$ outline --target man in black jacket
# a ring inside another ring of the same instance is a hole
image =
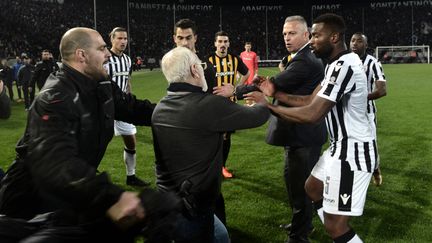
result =
[[[31,98],[30,94],[31,90],[31,82],[33,74],[33,65],[31,64],[31,60],[29,56],[24,56],[23,59],[23,64],[20,68],[17,75],[17,81],[21,83],[23,88],[24,100],[25,106],[25,110],[28,110],[31,104]]]
[[[156,107],[152,117],[152,127],[156,160],[157,185],[160,190],[176,192],[184,201],[184,211],[177,224],[175,242],[213,242],[214,206],[217,198],[220,194],[222,161],[223,133],[228,130],[233,130],[257,127],[265,123],[269,116],[268,110],[263,104],[267,102],[262,94],[258,104],[252,107],[239,105],[224,97],[206,93],[207,87],[201,60],[190,50],[184,47],[177,47],[166,54],[162,60],[162,70],[169,83],[168,95],[161,100]]]
[[[0,119],[5,119],[9,118],[11,113],[10,100],[8,96],[6,94],[6,88],[2,80],[2,73],[0,73]],[[1,176],[0,178],[1,180]]]
[[[34,72],[32,80],[29,87],[30,89],[30,98],[31,102],[33,102],[35,94],[35,86],[37,86],[39,91],[41,90],[47,79],[49,75],[53,72],[58,70],[59,68],[57,64],[51,59],[52,55],[50,51],[46,49],[42,51],[41,56],[41,61],[37,63],[36,63]]]
[[[326,140],[326,129],[325,125],[322,121],[315,125],[305,124],[299,124],[288,122],[274,116],[273,115],[270,119],[266,143],[277,146],[284,146],[285,152],[285,167],[284,174],[289,200],[293,213],[291,223],[287,228],[289,229],[289,237],[288,242],[308,242],[308,234],[312,229],[312,203],[306,194],[304,187],[306,180],[315,164],[319,158],[322,146]],[[298,95],[311,95],[315,88],[322,80],[324,76],[323,64],[311,51],[309,45],[309,34],[306,21],[300,16],[291,16],[285,19],[283,30],[284,39],[287,50],[290,54],[284,71],[267,81],[262,86],[270,88],[262,91],[271,97],[276,92],[280,92]],[[285,105],[276,99],[274,104],[278,105]]]
[[[174,30],[173,40],[178,48],[180,46],[185,47],[196,53],[197,29],[195,22],[189,19],[182,19],[175,23]],[[234,86],[228,83],[221,86],[217,86],[216,79],[216,72],[212,64],[208,59],[204,59],[202,64],[204,69],[204,74],[207,86],[207,93],[213,94],[229,98],[234,96],[235,90]],[[224,199],[222,193],[217,201],[215,212],[215,214],[222,223],[226,226],[226,221],[225,204]]]
[[[40,214],[49,213],[49,227],[44,231],[37,233],[40,242],[133,242],[130,236],[119,229],[125,229],[143,220],[148,213],[141,204],[140,198],[133,192],[128,192],[113,184],[106,173],[99,173],[97,169],[103,157],[108,144],[113,136],[113,118],[141,125],[150,125],[150,120],[154,107],[148,100],[140,101],[132,95],[121,92],[115,83],[108,80],[103,64],[107,62],[110,55],[102,38],[97,31],[86,28],[73,28],[66,32],[59,43],[63,62],[62,67],[56,74],[51,74],[29,112],[25,134],[16,147],[17,157],[2,181],[0,193],[0,213],[12,218],[29,219]]]
[[[13,86],[13,71],[7,62],[7,59],[2,59],[0,65],[0,74],[2,77],[5,87],[7,87],[10,100],[12,103],[14,100],[14,94],[12,86]]]

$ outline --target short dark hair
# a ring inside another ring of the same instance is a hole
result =
[[[249,42],[245,42],[245,45],[252,45],[252,43],[248,41]]]
[[[127,32],[127,30],[125,28],[121,27],[116,27],[110,32],[109,37],[112,38],[115,36],[115,33],[120,32]]]
[[[345,39],[345,35],[346,27],[344,19],[340,16],[332,13],[328,13],[318,16],[313,22],[314,24],[321,23],[322,23],[333,32],[339,33],[341,37],[341,40],[344,41]]]
[[[182,19],[177,22],[176,23],[174,27],[174,34],[176,34],[177,28],[184,29],[186,29],[191,28],[194,35],[196,35],[197,29],[196,23],[192,20],[187,18],[186,19]]]
[[[355,35],[359,35],[363,37],[364,37],[366,44],[368,41],[368,39],[366,35],[362,32],[357,32],[352,35],[354,36]]]
[[[215,41],[216,41],[218,36],[227,36],[228,38],[228,33],[224,31],[221,30],[221,31],[216,32],[215,35]]]

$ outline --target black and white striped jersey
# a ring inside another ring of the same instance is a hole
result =
[[[120,56],[119,56],[115,54],[110,50],[111,54],[111,58],[110,56],[109,61],[105,66],[106,71],[107,70],[108,74],[114,82],[116,82],[123,92],[128,92],[127,88],[128,86],[129,78],[132,72],[131,65],[131,58],[125,54],[124,53]]]
[[[375,82],[378,80],[381,81],[386,82],[385,76],[383,70],[381,63],[374,57],[372,55],[366,54],[362,59],[363,64],[363,68],[366,74],[368,83],[368,93],[369,93],[373,92],[375,86]],[[367,109],[368,113],[376,113],[376,108],[375,101],[373,100],[369,100]]]
[[[326,66],[324,79],[321,85],[321,89],[318,94],[321,97],[336,103],[326,116],[326,124],[329,131],[331,156],[336,157],[343,162],[348,161],[352,170],[357,170],[371,172],[374,170],[377,157],[376,141],[375,141],[371,124],[367,114],[367,97],[368,93],[366,76],[360,59],[357,54],[346,51],[340,54]]]

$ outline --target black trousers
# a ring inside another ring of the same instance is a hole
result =
[[[32,101],[32,92],[34,92],[34,91],[34,87],[31,93],[28,88],[32,86],[29,86],[29,83],[24,83],[22,87],[24,98],[24,102],[26,110],[27,109],[29,108]],[[33,94],[33,100],[34,98],[34,93]]]
[[[307,238],[308,234],[313,227],[312,224],[313,209],[312,202],[307,195],[304,188],[305,183],[310,174],[312,169],[320,157],[321,150],[321,146],[303,147],[295,147],[285,146],[285,162],[284,177],[288,194],[289,202],[292,209],[291,229],[289,234],[290,238],[293,242],[308,242]]]

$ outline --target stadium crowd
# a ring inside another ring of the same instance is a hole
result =
[[[108,4],[101,4],[102,1],[96,1],[96,10],[92,1],[82,0],[64,0],[60,1],[44,0],[12,0],[0,2],[0,29],[0,58],[14,58],[22,53],[26,53],[31,57],[38,57],[42,49],[49,49],[54,51],[54,57],[58,56],[57,50],[59,37],[67,30],[75,26],[95,27],[94,11],[96,14],[96,28],[107,41],[109,32],[112,26],[121,26],[130,29],[130,54],[132,58],[142,57],[145,65],[149,57],[160,61],[163,54],[173,47],[172,36],[172,23],[181,18],[189,18],[197,21],[200,35],[198,39],[199,44],[198,53],[205,55],[213,51],[213,35],[220,29],[227,31],[232,36],[231,49],[236,54],[241,53],[245,41],[251,41],[260,59],[281,59],[285,54],[285,48],[282,44],[282,35],[279,29],[274,27],[282,24],[285,17],[294,14],[300,14],[310,21],[315,17],[326,12],[334,12],[344,17],[352,32],[347,35],[360,31],[369,34],[369,47],[396,45],[426,45],[430,44],[432,25],[430,18],[432,14],[432,6],[401,6],[397,8],[374,8],[370,5],[359,5],[343,4],[323,5],[319,8],[307,7],[303,5],[295,6],[279,5],[267,11],[262,8],[252,10],[239,5],[228,6],[206,5],[210,8],[199,11],[170,8],[140,8],[132,4],[128,12],[125,2],[110,0]],[[127,19],[128,15],[130,20],[128,27]],[[399,16],[409,16],[404,19]]]

